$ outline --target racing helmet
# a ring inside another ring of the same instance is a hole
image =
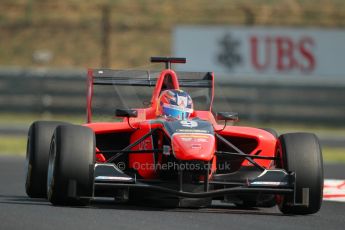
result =
[[[182,90],[172,89],[168,90],[166,90],[162,92],[159,98],[158,102],[157,111],[157,115],[160,116],[172,117],[179,120],[184,120],[188,119],[193,112],[193,103],[191,98],[190,95]]]

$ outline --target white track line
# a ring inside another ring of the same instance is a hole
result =
[[[345,180],[331,179],[325,179],[324,181],[323,200],[329,201],[344,202],[345,202]]]

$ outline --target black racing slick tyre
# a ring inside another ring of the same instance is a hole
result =
[[[261,129],[266,131],[270,133],[276,138],[280,137],[279,136],[277,132],[278,131],[273,130],[275,129],[269,128],[261,128]]]
[[[48,200],[54,205],[87,205],[92,197],[94,189],[94,175],[95,153],[95,136],[93,131],[87,127],[72,125],[65,126],[58,126],[56,129],[52,138],[49,158],[48,175],[47,180]]]
[[[32,198],[47,198],[47,177],[48,163],[49,153],[51,138],[54,132],[55,128],[59,125],[67,124],[67,123],[51,121],[36,121],[31,125],[29,129],[27,142],[26,165],[26,180],[25,187],[27,195]]]
[[[289,172],[294,172],[296,177],[295,180],[295,197],[293,194],[277,196],[277,200],[278,206],[282,213],[287,214],[312,214],[318,212],[321,207],[323,195],[323,163],[322,154],[318,138],[314,134],[306,133],[290,133],[279,136],[279,139],[277,153],[279,159],[276,164],[278,168],[282,168]],[[303,192],[305,193],[304,198],[308,200],[307,205],[303,205]]]

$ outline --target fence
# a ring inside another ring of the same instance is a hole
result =
[[[214,111],[232,111],[239,112],[240,118],[257,122],[295,122],[340,125],[344,125],[345,115],[345,82],[340,79],[314,79],[313,81],[294,78],[277,79],[270,78],[262,79],[216,76]],[[86,96],[86,71],[80,70],[65,71],[16,69],[2,69],[0,73],[0,111],[5,112],[70,114],[85,114]],[[103,93],[100,99],[106,101],[110,98]]]

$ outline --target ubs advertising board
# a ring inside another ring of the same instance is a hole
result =
[[[220,73],[230,73],[234,75],[257,76],[307,76],[330,77],[345,77],[345,30],[327,29],[315,29],[272,27],[244,27],[226,26],[222,27],[216,26],[179,26],[175,28],[173,38],[174,42],[173,52],[175,56],[187,57],[187,64],[182,66],[177,66],[180,70],[201,71],[212,71]]]

